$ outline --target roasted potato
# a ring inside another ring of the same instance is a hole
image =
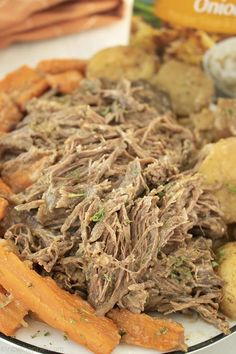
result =
[[[178,116],[187,116],[193,113],[199,112],[203,107],[207,107],[211,102],[214,94],[214,86],[212,81],[200,68],[173,60],[172,60],[162,65],[158,73],[153,79],[153,84],[157,85],[159,88],[168,93],[171,99],[173,109]]]
[[[232,136],[236,136],[236,99],[226,99],[220,98],[217,103],[217,105],[215,105],[211,108],[205,108],[198,113],[192,114],[190,117],[193,127],[198,135],[201,141],[202,145],[211,142],[215,142],[222,138],[227,138]]]
[[[88,63],[87,68],[86,74],[88,78],[107,78],[113,80],[118,80],[124,77],[132,81],[143,79],[150,80],[157,71],[160,65],[159,62],[158,57],[147,53],[143,50],[141,48],[129,46],[118,46],[109,48],[103,50],[94,55]]]
[[[225,285],[223,288],[223,299],[221,303],[221,309],[224,314],[233,319],[236,319],[236,242],[230,242],[220,248],[217,253],[219,265],[217,271],[221,278],[225,281]]]
[[[224,213],[225,220],[227,223],[231,223],[236,222],[236,153],[235,155],[236,147],[236,137],[231,137],[226,139],[222,139],[214,144],[206,145],[202,152],[205,157],[199,168],[199,172],[204,178],[205,183],[214,187],[214,193],[221,205],[222,209]]]

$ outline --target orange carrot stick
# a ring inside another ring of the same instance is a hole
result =
[[[14,254],[10,242],[5,240],[0,240],[0,284],[16,298],[20,300],[23,304],[38,316],[41,320],[54,327],[67,333],[69,337],[78,343],[85,346],[95,353],[100,354],[110,354],[119,342],[120,338],[117,327],[110,319],[103,317],[99,317],[88,311],[84,314],[83,309],[83,300],[81,303],[81,308],[78,304],[68,300],[64,294],[65,292],[56,286],[49,286],[47,281],[31,269]],[[88,308],[85,305],[85,310]]]
[[[9,186],[8,186],[3,182],[1,178],[0,179],[0,220],[2,220],[6,215],[9,204],[8,201],[3,197],[7,197],[11,195],[12,193],[12,192]]]
[[[44,60],[40,62],[37,66],[37,70],[43,73],[50,74],[59,74],[68,71],[75,70],[84,73],[86,68],[87,62],[86,60],[80,59],[52,59],[50,60]]]
[[[175,350],[185,350],[186,346],[184,343],[184,330],[183,326],[176,322],[166,319],[154,318],[144,314],[136,314],[124,309],[113,309],[108,313],[108,317],[112,319],[117,325],[122,336],[122,342],[143,347],[155,349],[163,352]]]
[[[16,300],[10,295],[5,294],[4,290],[1,287],[0,292],[0,332],[4,333],[4,334],[9,336],[14,335],[14,334],[16,330],[17,329],[22,326],[26,326],[26,321],[25,323],[24,318],[28,312],[26,308],[20,301]]]

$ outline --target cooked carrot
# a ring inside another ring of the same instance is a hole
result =
[[[103,317],[97,317],[94,313],[87,311],[87,306],[84,306],[83,299],[73,302],[73,294],[70,302],[68,299],[69,294],[65,295],[65,292],[55,285],[48,284],[48,280],[45,279],[32,270],[13,253],[11,243],[5,240],[0,240],[0,284],[16,298],[20,300],[23,304],[38,316],[43,321],[49,325],[63,331],[72,339],[78,343],[84,345],[93,352],[99,354],[110,354],[119,342],[120,338],[117,327],[110,319]]]
[[[2,179],[9,184],[9,185],[15,193],[21,192],[34,183],[39,177],[43,169],[47,167],[54,158],[52,154],[48,152],[48,153],[37,151],[34,155],[28,156],[17,159],[12,163],[11,161],[3,168],[2,173]]]
[[[8,336],[14,335],[14,334],[16,330],[17,329],[22,326],[26,326],[26,321],[25,323],[24,318],[28,312],[28,311],[25,306],[20,302],[22,301],[15,300],[11,295],[7,295],[2,287],[1,289],[0,287],[0,332],[1,332]]]
[[[163,352],[175,350],[185,350],[186,346],[184,342],[184,329],[182,325],[176,322],[166,319],[154,318],[144,314],[136,314],[124,309],[113,309],[108,313],[108,317],[112,319],[117,325],[120,330],[122,337],[121,341],[125,343],[158,350]]]
[[[49,87],[48,81],[44,78],[41,79],[35,83],[33,83],[31,87],[25,88],[25,89],[15,100],[15,101],[21,110],[24,111],[25,109],[25,107],[28,101],[35,97],[40,97]]]
[[[11,100],[10,96],[3,92],[0,92],[0,133],[3,133],[8,132],[15,127],[22,117],[22,115],[15,103]]]
[[[17,103],[20,108],[24,110],[25,104],[31,98],[40,96],[44,92],[48,89],[48,84],[46,80],[35,70],[27,66],[23,66],[18,69],[14,71],[7,75],[4,79],[0,81],[0,93],[5,92],[4,93],[9,95],[13,101]]]
[[[73,91],[75,89],[79,87],[80,82],[83,78],[82,74],[80,72],[73,70],[54,75],[47,75],[47,80],[50,87],[56,90],[61,93],[69,93]]]
[[[79,296],[71,294],[68,292],[61,289],[60,288],[61,295],[65,300],[69,302],[75,306],[79,309],[79,307],[82,311],[83,312],[95,313],[95,309],[86,301],[84,300]],[[55,281],[51,278],[49,277],[45,277],[44,279],[47,284],[51,289],[57,293],[58,291],[58,286]]]
[[[6,216],[8,205],[9,207],[9,204],[7,200],[1,197],[0,198],[0,221]]]
[[[8,201],[3,197],[7,197],[12,194],[12,192],[9,186],[8,186],[3,182],[1,178],[0,179],[0,220],[2,220],[6,215],[9,204]]]
[[[12,193],[13,195],[13,193],[10,187],[0,178],[0,193],[1,197],[7,197],[11,195]]]
[[[86,68],[87,62],[86,60],[78,59],[52,59],[50,60],[44,60],[40,62],[37,66],[37,68],[40,72],[44,73],[53,74],[57,74],[72,70],[80,71],[80,72],[84,73]]]

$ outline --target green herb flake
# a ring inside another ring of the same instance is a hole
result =
[[[66,178],[69,178],[67,177],[78,180],[80,178],[80,174],[78,170],[78,168],[76,169],[71,171],[66,174]]]
[[[217,254],[217,258],[220,260],[221,259],[225,256],[225,251],[223,250],[219,250]]]
[[[227,188],[230,193],[235,194],[236,194],[236,186],[232,185],[227,185]]]
[[[168,329],[167,327],[161,327],[159,331],[160,331],[160,334],[167,334],[169,330]]]
[[[113,275],[111,274],[104,274],[103,277],[107,282],[111,282],[113,279]]]
[[[125,225],[128,225],[132,223],[133,221],[129,219],[127,219],[124,221]]]
[[[174,257],[174,265],[177,267],[181,267],[187,259],[185,256],[180,256],[178,257]]]
[[[106,117],[106,116],[110,111],[110,107],[109,106],[107,107],[102,108],[100,112],[99,112],[101,116]]]
[[[48,331],[44,333],[45,338],[46,336],[50,336],[52,334]]]
[[[71,193],[67,194],[67,197],[70,198],[75,198],[84,197],[85,196],[85,192],[80,192],[82,193]]]
[[[65,332],[64,331],[63,338],[65,341],[68,340],[68,334]]]
[[[92,216],[90,220],[94,222],[99,222],[103,220],[105,216],[105,208],[102,208]]]
[[[227,110],[227,114],[231,117],[233,117],[235,113],[234,109],[230,108]]]
[[[179,275],[177,274],[173,271],[171,273],[171,279],[179,281],[180,279]]]
[[[158,194],[157,192],[157,196],[161,199],[165,196],[165,192],[164,191],[160,191]]]
[[[211,262],[213,268],[215,268],[219,266],[219,263],[218,262],[214,260],[214,261]]]
[[[77,324],[77,321],[75,319],[71,318],[69,320],[70,324],[74,324],[73,325]]]
[[[31,336],[32,340],[33,339],[39,336],[40,330],[39,330],[32,335]]]

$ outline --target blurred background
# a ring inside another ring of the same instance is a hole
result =
[[[22,0],[18,1],[12,0],[0,0],[0,76],[2,77],[10,71],[15,69],[23,64],[34,65],[40,60],[52,57],[60,58],[73,57],[88,58],[100,49],[110,46],[120,44],[127,44],[130,30],[130,21],[132,10],[133,0],[32,0]]]

